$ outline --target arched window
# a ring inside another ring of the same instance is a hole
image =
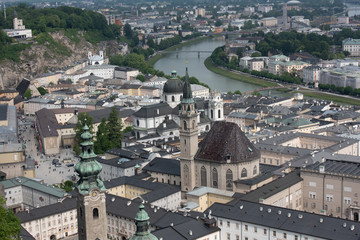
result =
[[[139,120],[136,120],[137,126],[141,125],[139,124]]]
[[[206,126],[205,130],[208,131],[209,131],[209,125],[206,125]]]
[[[354,212],[354,219],[353,220],[357,222],[359,221],[359,213],[358,212]]]
[[[196,124],[195,120],[193,120],[192,123],[192,129],[194,129]]]
[[[221,110],[219,108],[218,113],[218,117],[220,120],[221,116]]]
[[[138,132],[135,134],[137,135],[137,139],[141,138],[140,137],[140,133]]]
[[[207,186],[207,176],[206,169],[203,165],[201,168],[201,186]]]
[[[93,211],[93,218],[95,219],[99,218],[99,213],[98,208],[94,208]]]
[[[187,122],[185,121],[183,121],[184,130],[187,130]]]
[[[166,94],[165,96],[165,101],[167,102],[168,101],[167,96]]]
[[[176,97],[172,96],[172,102],[175,102],[175,98]]]
[[[229,168],[226,173],[226,190],[231,191],[233,190],[233,175],[231,170]]]
[[[212,172],[213,186],[213,188],[218,188],[218,173],[215,167]]]
[[[189,169],[187,165],[185,164],[183,169],[184,175],[184,177],[185,185],[189,185],[189,176],[190,178],[189,173]]]
[[[211,109],[210,113],[212,113],[210,115],[212,116],[209,118],[213,119],[213,110]]]
[[[244,178],[242,177],[247,177],[247,171],[244,167],[241,172],[241,177]]]
[[[256,175],[257,173],[257,165],[255,165],[253,169],[253,175]]]

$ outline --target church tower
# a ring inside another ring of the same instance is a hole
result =
[[[211,121],[220,121],[224,120],[223,107],[223,100],[221,96],[221,93],[217,91],[212,91],[210,95],[208,113],[208,117],[209,117]]]
[[[180,121],[180,146],[181,154],[180,152],[181,170],[181,185],[182,191],[191,191],[195,186],[195,174],[194,157],[198,149],[198,127],[197,122],[198,112],[193,98],[192,97],[192,93],[189,81],[189,77],[187,67],[186,72],[185,81],[183,89],[183,98],[181,102],[181,107],[179,115]]]
[[[80,178],[76,185],[77,195],[77,206],[78,232],[79,240],[103,240],[107,239],[107,223],[105,195],[106,190],[103,183],[98,176],[102,169],[101,164],[95,160],[96,155],[94,154],[93,149],[92,135],[89,131],[89,127],[85,125],[83,129],[84,131],[81,135],[82,142],[80,143],[82,150],[80,157],[81,161],[75,166],[75,170],[78,174]]]
[[[129,239],[132,240],[158,240],[158,238],[152,234],[150,233],[149,226],[149,219],[150,219],[147,213],[144,209],[145,208],[143,204],[142,203],[139,207],[139,212],[137,213],[135,218],[136,230],[135,234]]]

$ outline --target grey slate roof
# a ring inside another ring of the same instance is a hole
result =
[[[155,172],[160,173],[178,176],[180,176],[180,161],[175,159],[162,158],[158,157],[156,158],[155,158],[144,167],[143,166],[143,171]]]
[[[3,121],[7,120],[8,104],[0,104],[0,121]]]
[[[173,129],[177,129],[175,130],[179,129],[179,126],[174,120],[170,119],[172,120],[168,119],[165,119],[157,128],[157,130],[162,131],[170,130]]]
[[[95,123],[97,123],[101,122],[102,119],[105,118],[107,119],[112,110],[112,108],[104,108],[106,109],[97,110],[89,112],[87,113],[93,118],[93,122]],[[123,110],[118,110],[118,117],[121,118],[125,118],[131,116],[134,112],[133,110],[129,109],[121,109]]]
[[[312,171],[319,172],[319,168],[320,166],[324,166],[325,168],[325,172],[328,173],[338,174],[342,175],[355,176],[359,177],[360,175],[360,162],[351,162],[335,160],[327,160],[324,162],[317,162],[311,165],[307,166],[304,170],[308,170]]]
[[[53,204],[46,206],[29,210],[29,214],[27,211],[20,212],[15,215],[20,219],[22,223],[46,217],[48,216],[62,213],[66,211],[74,210],[76,211],[77,202],[77,198],[67,198],[62,201],[63,202]]]
[[[238,126],[237,124],[228,122],[221,122],[219,121],[214,123],[214,124],[210,131],[199,145],[199,149],[195,157],[197,160],[220,162],[226,163],[228,155],[231,157],[231,162],[242,162],[251,161],[255,159],[260,158],[260,153],[248,139]]]
[[[156,182],[142,180],[136,177],[136,175],[134,176],[128,177],[126,176],[112,179],[104,182],[106,188],[108,189],[125,184],[140,187],[145,189],[152,190],[151,191],[140,196],[142,197],[142,198],[150,203],[180,191],[180,187]]]
[[[111,149],[107,151],[106,152],[106,153],[119,156],[120,157],[122,157],[132,159],[136,158],[140,155],[138,154],[128,150],[117,148],[113,148],[115,149]]]
[[[210,209],[212,212],[212,216],[235,220],[243,222],[282,230],[312,236],[316,238],[320,238],[332,240],[346,239],[347,240],[359,240],[360,232],[360,223],[343,219],[294,210],[283,208],[257,203],[241,200],[234,207],[226,204],[215,203],[204,212],[208,214]],[[342,227],[345,222],[346,227]],[[353,230],[351,230],[351,226],[353,226]]]
[[[135,117],[142,118],[148,118],[160,116],[168,115],[172,114],[173,109],[166,103],[164,102],[162,103],[155,104],[144,106],[138,111],[133,114]]]
[[[220,231],[220,228],[216,227],[211,228],[207,227],[202,223],[196,220],[193,219],[191,220],[183,223],[158,230],[153,232],[154,235],[159,238],[175,240],[190,240],[201,239],[201,237],[205,237],[205,236],[214,232]]]
[[[29,80],[24,78],[18,85],[16,88],[16,89],[22,97],[23,97],[26,91],[30,85],[30,81]]]
[[[20,239],[23,240],[35,240],[35,238],[25,229],[21,226],[20,227]]]
[[[143,161],[143,159],[128,159],[120,158],[116,157],[118,158],[107,159],[97,158],[96,159],[99,163],[116,167],[125,169],[128,168],[134,167],[136,164],[144,162]]]
[[[260,197],[261,198],[266,199],[274,195],[275,194],[280,192],[288,188],[301,181],[303,180],[300,176],[300,170],[296,170],[292,172],[271,182],[256,189],[244,195],[241,199],[244,200],[255,202],[259,202]]]
[[[54,137],[58,136],[58,134],[57,130],[60,127],[55,116],[54,112],[48,109],[44,108],[35,113],[37,121],[38,121],[38,126],[43,137]]]

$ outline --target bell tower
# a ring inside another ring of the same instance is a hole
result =
[[[183,98],[181,102],[181,107],[179,115],[180,121],[180,146],[181,154],[180,152],[181,170],[181,185],[182,191],[191,191],[195,186],[195,172],[194,157],[198,149],[198,125],[197,121],[198,113],[194,100],[192,97],[192,93],[189,81],[189,77],[187,67],[186,72],[185,81],[183,89]]]
[[[81,135],[82,142],[80,143],[82,150],[80,157],[81,161],[75,165],[75,170],[78,174],[80,179],[76,184],[77,196],[77,206],[78,232],[79,240],[95,239],[102,240],[107,240],[107,223],[105,195],[106,188],[105,190],[104,184],[98,176],[102,169],[101,164],[95,160],[96,155],[93,151],[93,147],[92,136],[87,125],[85,125],[83,129],[84,131]]]

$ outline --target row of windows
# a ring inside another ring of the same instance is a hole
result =
[[[334,196],[331,194],[326,194],[326,201],[330,202],[334,201]],[[316,192],[309,192],[309,198],[312,199],[316,199]],[[349,197],[344,197],[344,203],[347,204],[351,204],[351,198]]]
[[[276,229],[275,231],[274,229],[271,234],[273,238],[274,237],[281,237],[282,234],[282,239],[286,239],[288,238],[288,234],[286,233],[277,233]],[[263,229],[262,233],[265,235],[267,235],[268,231],[267,229]],[[227,233],[227,240],[231,240],[231,234],[229,233]],[[256,227],[253,228],[254,232],[254,233],[258,233],[258,228]],[[299,236],[298,235],[294,235],[294,239],[297,240],[299,240]],[[245,232],[246,231],[248,231],[248,225],[244,225]],[[240,237],[239,235],[235,235],[235,239],[238,240],[240,239]],[[249,237],[244,236],[244,238],[245,240],[249,240]],[[304,240],[306,240],[309,238],[305,237],[304,236]],[[256,240],[256,238],[253,239]]]

